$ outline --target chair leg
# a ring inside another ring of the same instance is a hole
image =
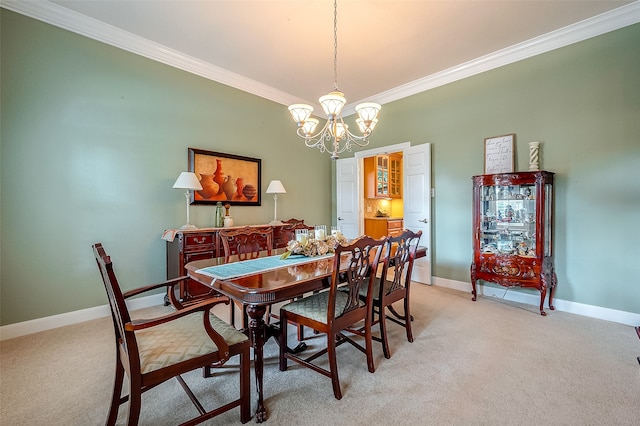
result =
[[[334,395],[337,400],[341,400],[342,396],[339,380],[337,365],[336,354],[336,335],[327,335],[327,352],[329,360],[329,370],[330,370],[333,389]]]
[[[390,359],[390,352],[387,334],[386,323],[386,311],[384,306],[380,306],[378,313],[378,319],[380,331],[380,335],[383,348],[383,353],[385,358]]]
[[[124,378],[125,371],[120,361],[119,356],[119,350],[116,361],[116,370],[113,393],[110,407],[108,417],[106,424],[108,426],[115,426],[117,418],[120,404],[120,399]]]
[[[280,320],[279,353],[279,367],[280,371],[287,371],[287,360],[285,356],[285,353],[287,349],[287,321],[285,316],[281,314],[280,316]]]
[[[371,323],[366,320],[365,323],[365,334],[364,332],[366,354],[368,369],[369,372],[374,373],[375,371],[375,364],[373,356],[373,350],[372,327]]]
[[[252,418],[251,411],[251,398],[250,375],[250,350],[248,349],[240,353],[240,397],[241,401],[240,405],[241,421],[243,424],[247,422]]]
[[[412,333],[412,325],[411,327],[412,318],[410,314],[410,309],[409,300],[408,293],[406,298],[405,296],[404,302],[405,320],[405,325],[407,337],[408,342],[412,342],[414,341]]]
[[[129,393],[128,416],[127,425],[138,425],[139,419],[141,408],[141,384],[140,380],[129,380]]]

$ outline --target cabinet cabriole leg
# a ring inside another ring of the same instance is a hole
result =
[[[472,263],[471,268],[470,266],[471,271],[471,275],[472,293],[472,301],[477,301],[476,282],[475,267],[475,263]]]

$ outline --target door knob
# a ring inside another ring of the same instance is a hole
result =
[[[337,220],[345,220],[343,218],[339,217],[337,217]]]
[[[427,219],[424,219],[420,220],[417,221],[424,223],[428,223]]]

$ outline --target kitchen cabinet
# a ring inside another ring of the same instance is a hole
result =
[[[552,298],[557,282],[553,258],[553,173],[545,171],[535,171],[473,176],[473,260],[471,266],[472,300],[476,301],[477,293],[476,285],[478,280],[494,283],[507,287],[519,286],[535,288],[540,291],[540,314],[546,315],[543,308],[545,296],[549,292],[549,309],[553,310]]]
[[[389,196],[392,198],[402,198],[402,156],[397,154],[389,154]]]
[[[364,218],[365,234],[373,238],[378,239],[388,236],[396,236],[402,233],[403,229],[403,219],[391,218]]]
[[[364,160],[365,188],[366,198],[402,198],[402,156],[397,154],[385,155],[387,154],[366,158]]]

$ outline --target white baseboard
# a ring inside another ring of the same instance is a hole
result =
[[[622,311],[554,298],[553,303],[557,310],[570,313],[623,324],[637,327],[640,323],[640,314]],[[538,292],[532,293],[527,292],[518,288],[508,288],[487,286],[480,284],[477,289],[478,296],[495,297],[510,301],[538,306],[540,302],[540,296]],[[471,297],[471,283],[434,277],[433,280],[434,285],[461,291],[469,292]]]
[[[0,327],[0,341],[90,320],[110,316],[108,304],[100,306],[32,320]],[[558,299],[554,299],[554,304],[557,310],[637,327],[640,323],[640,314],[616,310]],[[539,302],[539,294],[531,294],[515,289],[500,288],[478,285],[478,296],[493,297],[498,297],[506,300],[538,306]],[[164,304],[164,294],[156,294],[127,301],[130,309],[134,310]],[[471,283],[441,278],[433,277],[433,285],[471,293]]]
[[[80,310],[22,322],[0,327],[0,341],[48,330],[68,325],[79,323],[86,321],[110,316],[110,310],[108,305],[94,307]],[[164,303],[164,293],[128,300],[127,303],[130,309],[133,310],[159,305]]]

